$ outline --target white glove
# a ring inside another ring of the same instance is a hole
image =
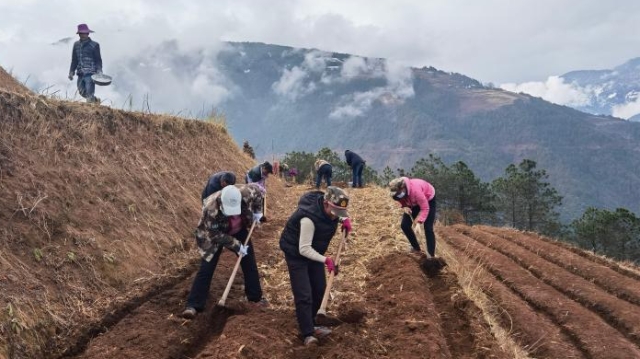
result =
[[[257,223],[261,222],[260,221],[263,216],[264,215],[260,212],[256,212],[258,213],[253,213],[253,221]]]
[[[241,244],[239,249],[238,251],[238,255],[242,257],[246,256],[248,252],[249,245],[247,245]]]

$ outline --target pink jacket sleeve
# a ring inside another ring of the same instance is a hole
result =
[[[430,210],[428,201],[435,196],[435,190],[433,186],[429,183],[421,179],[416,178],[414,179],[410,179],[406,181],[408,189],[408,193],[410,201],[413,205],[417,205],[420,207],[420,211],[416,219],[417,222],[421,223],[425,222]]]

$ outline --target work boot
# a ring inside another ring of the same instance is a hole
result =
[[[187,307],[182,313],[182,317],[186,319],[194,319],[197,314],[197,312],[195,308],[191,307]]]
[[[268,308],[270,305],[267,299],[265,298],[263,298],[258,301],[252,302],[254,301],[249,302],[254,306],[260,308]]]
[[[423,258],[427,257],[426,253],[418,249],[415,249],[411,247],[409,250],[409,254],[411,254],[411,255],[419,258]]]
[[[314,329],[314,336],[318,338],[323,338],[331,334],[332,330],[324,326],[315,326]]]
[[[318,340],[316,337],[312,336],[308,336],[304,338],[304,345],[307,346],[316,345],[318,344]]]

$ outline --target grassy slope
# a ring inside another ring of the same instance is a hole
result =
[[[108,311],[187,267],[195,258],[192,251],[192,231],[199,217],[200,191],[210,173],[223,169],[243,173],[254,162],[242,153],[223,127],[205,122],[119,111],[104,107],[42,99],[31,95],[4,91],[9,86],[3,77],[0,85],[0,249],[0,358],[56,356],[73,339],[100,321]]]

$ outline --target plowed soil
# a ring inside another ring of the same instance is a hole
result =
[[[236,256],[230,253],[224,254],[214,277],[207,310],[191,321],[179,318],[193,278],[179,278],[173,286],[157,293],[128,312],[116,323],[106,328],[89,341],[81,340],[66,357],[87,358],[321,358],[510,358],[498,345],[480,311],[465,295],[457,283],[456,275],[444,269],[436,275],[427,276],[421,268],[422,259],[406,254],[407,244],[399,229],[400,212],[384,195],[385,191],[379,188],[351,189],[351,213],[355,230],[341,256],[341,272],[334,283],[333,294],[324,323],[331,326],[333,333],[316,346],[309,348],[303,346],[298,334],[291,294],[283,258],[277,244],[279,233],[300,195],[309,189],[305,186],[287,187],[280,198],[268,198],[268,221],[254,233],[253,240],[263,277],[263,288],[271,306],[266,309],[253,307],[244,300],[241,273],[237,278],[224,308],[217,307],[217,302],[228,280]],[[339,239],[336,235],[329,252],[335,252]],[[379,212],[382,207],[387,213]]]
[[[505,229],[458,226],[441,228],[439,237],[449,243],[455,256],[464,256],[473,260],[466,265],[482,267],[489,274],[478,280],[478,284],[502,312],[502,323],[533,356],[548,358],[639,358],[640,313],[637,302],[638,284],[637,273],[613,270],[619,266],[579,254],[562,246],[535,236]]]
[[[486,317],[460,286],[458,275],[449,265],[433,276],[423,271],[425,260],[407,254],[405,241],[399,230],[399,213],[378,188],[351,189],[354,233],[345,251],[329,308],[329,323],[334,332],[315,347],[305,348],[299,339],[285,268],[277,246],[279,232],[299,195],[309,188],[287,187],[282,196],[268,205],[276,209],[253,238],[263,276],[263,286],[272,307],[259,310],[246,303],[243,297],[241,275],[237,279],[225,308],[216,307],[235,259],[231,253],[224,256],[214,277],[208,309],[192,321],[179,318],[192,278],[178,279],[174,286],[158,293],[129,312],[118,322],[90,341],[77,343],[78,358],[391,358],[640,358],[640,309],[640,289],[637,272],[625,269],[612,262],[586,255],[538,236],[501,228],[464,226],[438,227],[439,250],[463,273],[465,267],[476,274],[472,283],[487,299],[498,323],[488,324]],[[495,336],[495,327],[501,327],[527,354],[510,353]],[[337,238],[329,251],[335,251]]]

